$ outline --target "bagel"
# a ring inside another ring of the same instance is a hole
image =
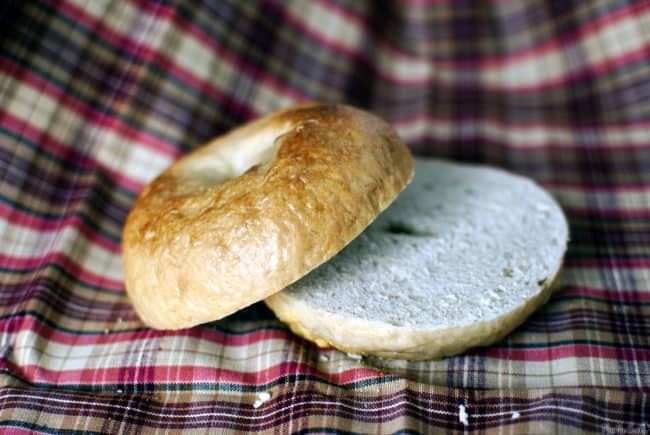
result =
[[[266,299],[267,305],[296,333],[322,346],[332,346],[347,352],[389,359],[434,359],[460,353],[476,346],[487,346],[503,338],[548,300],[557,280],[568,241],[568,226],[562,210],[549,194],[526,178],[488,167],[458,164],[432,159],[416,159],[414,180],[391,206],[342,252],[300,280]]]
[[[174,163],[142,190],[127,218],[123,233],[123,254],[125,289],[137,313],[145,324],[158,329],[180,329],[219,319],[281,290],[333,256],[365,229],[397,196],[412,178],[413,162],[408,148],[388,124],[371,114],[348,106],[311,104],[291,107],[246,124],[190,153]]]

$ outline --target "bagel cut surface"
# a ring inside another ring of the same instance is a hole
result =
[[[297,334],[322,346],[333,346],[343,351],[383,359],[412,360],[435,359],[460,353],[477,346],[489,346],[505,337],[548,300],[556,286],[569,240],[568,223],[561,208],[554,198],[532,180],[492,167],[454,163],[443,160],[416,158],[414,179],[398,199],[358,237],[336,256],[298,281],[265,300],[268,306]]]
[[[366,228],[397,196],[412,178],[413,162],[409,150],[389,125],[371,114],[348,106],[315,104],[291,107],[249,123],[213,140],[177,161],[142,190],[127,218],[123,234],[123,255],[126,291],[137,313],[146,324],[157,329],[180,329],[219,319],[281,290],[336,254]]]

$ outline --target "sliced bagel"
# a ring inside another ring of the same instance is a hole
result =
[[[354,238],[390,204],[412,178],[412,160],[409,150],[387,123],[366,112],[346,106],[306,105],[280,111],[248,124],[214,140],[174,163],[142,191],[127,219],[123,235],[123,254],[126,290],[138,314],[147,325],[162,329],[179,329],[218,319],[279,291],[337,253]]]
[[[548,299],[562,263],[568,240],[568,227],[563,213],[552,197],[530,180],[492,168],[457,164],[436,160],[416,159],[414,180],[392,205],[356,239],[336,256],[284,290],[266,299],[267,305],[296,333],[323,346],[331,345],[347,352],[384,358],[415,359],[431,359],[460,353],[472,347],[491,344],[503,338]]]

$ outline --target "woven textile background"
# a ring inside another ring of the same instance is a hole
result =
[[[7,0],[0,5],[0,427],[16,431],[129,433],[178,431],[353,432],[423,432],[472,430],[493,433],[544,433],[561,432],[650,433],[650,5],[650,1],[506,0],[456,2],[440,0],[369,1],[335,0],[174,2],[86,0],[28,2]],[[302,100],[345,102],[368,108],[390,121],[416,154],[492,164],[535,178],[558,199],[570,219],[571,241],[560,289],[540,311],[501,343],[440,361],[398,364],[391,371],[379,370],[371,360],[358,361],[332,349],[320,349],[290,333],[261,303],[218,322],[177,332],[150,331],[139,322],[123,291],[120,249],[121,227],[138,191],[170,162],[210,138],[265,112]],[[254,408],[258,392],[270,392],[271,400]],[[459,421],[459,405],[466,406],[468,426]]]

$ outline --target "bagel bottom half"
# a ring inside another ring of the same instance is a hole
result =
[[[557,281],[568,240],[568,226],[563,213],[552,197],[530,180],[497,169],[421,159],[416,161],[414,180],[392,205],[356,239],[335,257],[286,289],[267,298],[266,303],[294,332],[322,346],[332,346],[351,353],[394,359],[433,359],[460,353],[472,347],[489,345],[503,338],[548,300]]]

